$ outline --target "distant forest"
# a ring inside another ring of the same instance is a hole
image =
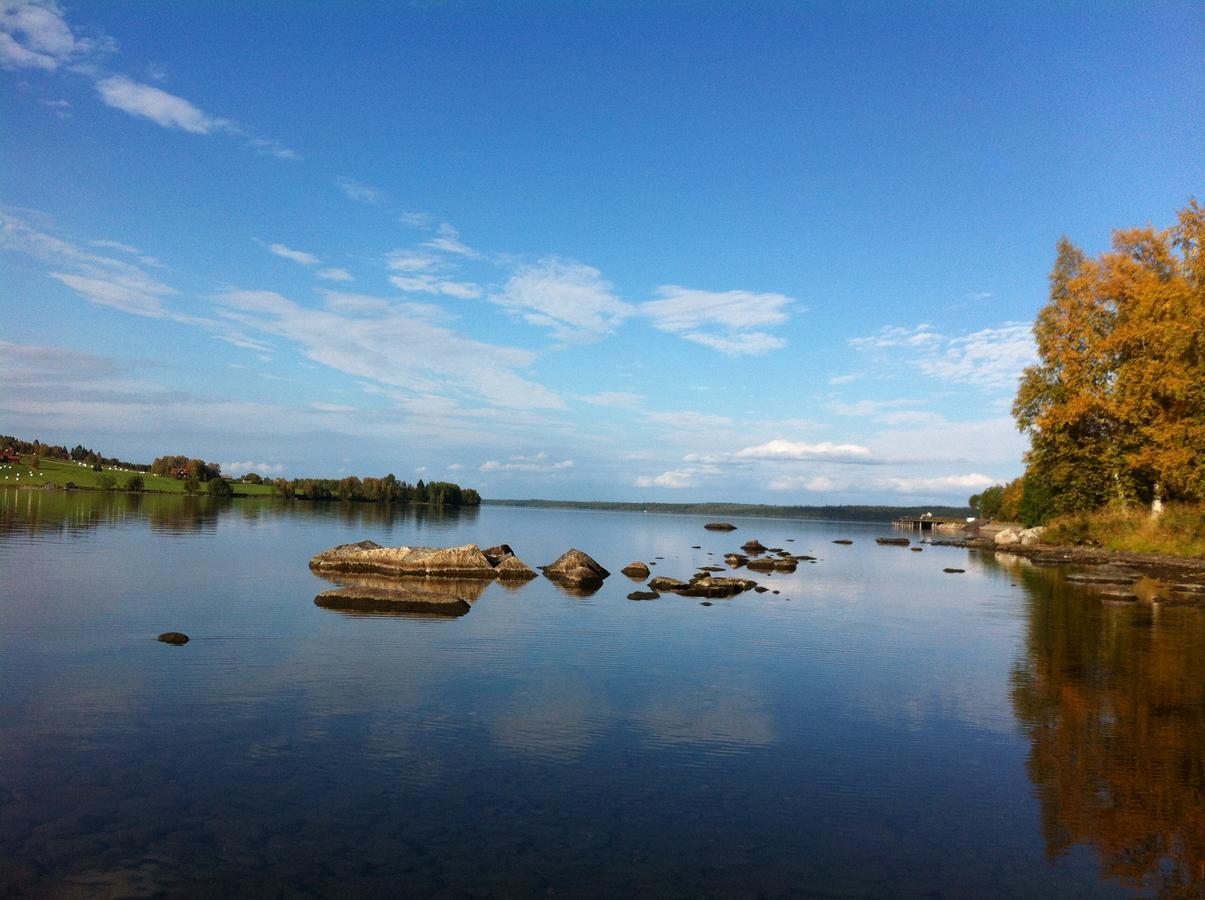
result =
[[[179,484],[185,493],[198,493],[204,488],[207,493],[217,496],[232,496],[235,492],[232,484],[262,486],[259,496],[271,495],[286,500],[300,499],[317,501],[336,500],[356,502],[411,503],[454,507],[480,505],[481,499],[477,490],[442,481],[409,483],[389,474],[381,478],[348,476],[338,479],[306,478],[265,478],[254,472],[236,475],[222,473],[220,464],[182,454],[157,457],[151,464],[137,464],[105,456],[82,445],[69,450],[64,446],[43,443],[39,440],[27,441],[8,435],[0,435],[0,451],[9,451],[19,456],[82,463],[98,471],[105,467],[122,468],[169,480],[165,482],[139,479],[137,490],[162,491],[162,486]]]
[[[483,505],[514,506],[546,508],[586,509],[662,513],[694,514],[713,516],[791,518],[853,522],[889,522],[895,518],[930,513],[937,517],[963,518],[971,515],[970,507],[930,506],[881,506],[859,505],[802,506],[726,503],[643,503],[596,501],[510,500],[486,500],[482,501]]]

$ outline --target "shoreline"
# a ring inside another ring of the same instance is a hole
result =
[[[934,545],[961,547],[971,550],[1005,553],[1029,559],[1035,563],[1049,565],[1124,566],[1138,570],[1149,577],[1167,581],[1181,580],[1187,577],[1198,580],[1205,579],[1205,557],[1184,557],[1122,551],[1072,545],[1036,544],[1028,546],[1014,545],[996,546],[990,538],[956,538],[932,542]]]

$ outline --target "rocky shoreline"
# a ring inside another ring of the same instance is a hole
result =
[[[969,537],[961,539],[946,539],[931,542],[936,546],[962,547],[973,550],[1007,553],[1026,558],[1038,565],[1110,566],[1132,568],[1151,578],[1166,581],[1185,579],[1205,579],[1205,557],[1171,557],[1155,554],[1134,553],[1070,545],[998,543],[991,537]]]

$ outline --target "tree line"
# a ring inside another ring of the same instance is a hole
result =
[[[1007,485],[998,485],[970,499],[980,513],[1037,524],[1059,515],[1144,503],[1158,513],[1164,501],[1205,502],[1205,254],[1205,210],[1194,199],[1178,215],[1177,225],[1161,230],[1148,227],[1115,231],[1110,250],[1093,259],[1063,237],[1050,278],[1050,297],[1033,326],[1039,361],[1025,370],[1011,411],[1020,429],[1031,438],[1024,476]]]
[[[46,444],[39,440],[25,441],[11,435],[0,435],[0,450],[6,449],[22,456],[30,456],[67,461],[81,462],[93,467],[106,466],[135,470],[144,472],[149,470],[149,465],[137,464],[110,457],[106,457],[93,450],[78,444],[69,450],[63,445]]]
[[[421,479],[414,485],[389,474],[381,478],[349,476],[337,480],[306,478],[290,480],[278,477],[271,482],[274,495],[285,499],[326,500],[339,500],[355,502],[403,503],[420,503],[438,506],[479,506],[482,498],[475,489],[462,487],[454,483],[439,481],[427,483]]]

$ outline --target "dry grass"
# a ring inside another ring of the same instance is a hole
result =
[[[1205,505],[1169,504],[1159,519],[1152,519],[1148,509],[1141,507],[1113,508],[1061,517],[1051,522],[1043,538],[1045,543],[1092,545],[1115,551],[1148,553],[1184,557],[1205,557]]]

